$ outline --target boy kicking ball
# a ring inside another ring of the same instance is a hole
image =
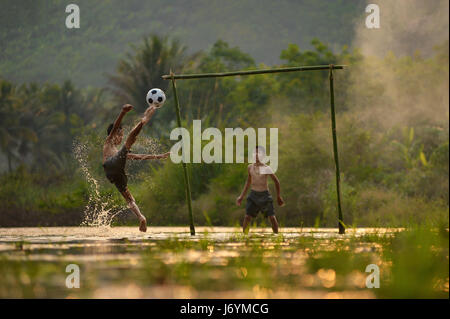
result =
[[[277,195],[277,202],[279,206],[283,206],[284,202],[280,194],[280,183],[277,177],[272,171],[270,167],[261,162],[265,155],[265,149],[261,146],[257,146],[254,153],[255,159],[255,163],[249,165],[247,181],[241,194],[236,201],[236,203],[239,207],[250,186],[251,188],[250,194],[247,198],[246,213],[243,224],[243,233],[248,233],[250,223],[252,218],[256,217],[259,212],[262,212],[269,220],[272,226],[272,229],[275,234],[278,233],[278,225],[274,210],[272,197],[268,189],[267,177],[270,176],[275,184]]]
[[[113,124],[109,126],[107,131],[108,135],[104,144],[103,151],[103,166],[107,179],[116,186],[118,190],[126,200],[128,207],[138,218],[140,223],[139,230],[146,233],[147,227],[146,218],[140,211],[136,203],[134,198],[127,187],[127,176],[125,172],[126,159],[135,160],[166,159],[170,154],[170,152],[158,155],[142,154],[134,154],[130,153],[131,146],[135,143],[137,137],[143,126],[149,122],[154,112],[166,101],[162,91],[158,89],[152,89],[147,96],[147,101],[149,105],[142,118],[136,126],[130,132],[123,146],[118,151],[117,147],[121,144],[123,137],[123,131],[121,126],[121,122],[126,113],[132,110],[133,107],[129,104],[124,105],[121,112]]]

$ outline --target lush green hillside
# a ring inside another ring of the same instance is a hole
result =
[[[113,0],[91,1],[77,0],[81,13],[81,28],[69,30],[65,26],[65,6],[70,2],[58,0],[2,0],[0,11],[0,77],[17,82],[43,81],[58,82],[69,79],[79,86],[103,86],[106,82],[105,73],[112,73],[119,58],[123,57],[130,44],[138,42],[142,36],[152,33],[176,37],[186,44],[191,52],[211,47],[217,39],[222,39],[252,55],[256,61],[271,64],[278,63],[280,51],[290,43],[298,44],[302,49],[309,48],[311,39],[316,37],[334,47],[352,43],[354,19],[364,13],[364,0],[345,0],[325,2],[289,0],[274,1],[270,0],[224,1],[199,0],[191,1],[179,0],[167,1],[157,0],[147,1],[131,0],[127,1]]]

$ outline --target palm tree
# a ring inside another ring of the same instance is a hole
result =
[[[13,103],[15,88],[11,83],[4,81],[0,81],[0,148],[2,153],[7,157],[8,163],[8,168],[11,172],[11,162],[13,154],[13,150],[16,146],[16,142],[14,136],[12,135],[11,128],[14,124],[14,120],[12,116]]]
[[[54,120],[58,118],[58,112],[56,112],[55,107],[50,101],[47,90],[50,86],[42,87],[35,83],[31,83],[26,85],[22,85],[18,90],[18,94],[20,97],[23,105],[21,114],[18,117],[18,121],[25,130],[22,138],[20,141],[19,152],[21,156],[31,155],[31,167],[38,169],[47,169],[51,163],[58,163],[58,159],[57,152],[54,150],[55,144],[54,136],[58,135],[58,129],[63,126],[60,120]]]
[[[127,54],[125,58],[119,61],[116,75],[109,75],[109,81],[113,86],[112,90],[118,103],[122,104],[126,103],[130,103],[136,107],[140,112],[146,109],[145,96],[150,88],[157,87],[166,90],[169,84],[167,80],[162,80],[161,76],[168,73],[171,69],[175,72],[179,72],[193,59],[195,55],[188,57],[186,54],[186,47],[180,44],[178,40],[170,40],[166,37],[160,37],[156,35],[152,35],[143,39],[143,42],[138,46],[132,46],[132,52]]]
[[[22,141],[30,140],[31,141],[35,140],[35,133],[27,127],[23,125],[20,120],[23,114],[23,105],[21,100],[17,93],[17,89],[16,86],[6,81],[0,80],[0,151],[6,155],[8,163],[8,169],[11,173],[13,166],[12,160],[17,160],[21,161],[21,156],[27,151],[22,147]]]

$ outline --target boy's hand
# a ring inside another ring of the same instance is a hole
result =
[[[122,110],[126,113],[132,110],[133,108],[133,106],[129,104],[125,104],[124,106],[123,104]]]
[[[243,198],[243,196],[239,196],[236,200],[236,205],[239,206],[241,205]]]
[[[284,204],[284,201],[281,196],[278,196],[277,198],[277,202],[280,207],[284,206],[285,202]]]

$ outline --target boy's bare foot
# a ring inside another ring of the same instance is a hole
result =
[[[144,217],[142,220],[141,218],[139,229],[142,232],[146,232],[147,228],[147,225],[146,220]]]
[[[156,110],[157,109],[153,106],[149,106],[144,113],[144,115],[141,121],[142,121],[143,125],[144,124],[148,123],[153,114]]]

